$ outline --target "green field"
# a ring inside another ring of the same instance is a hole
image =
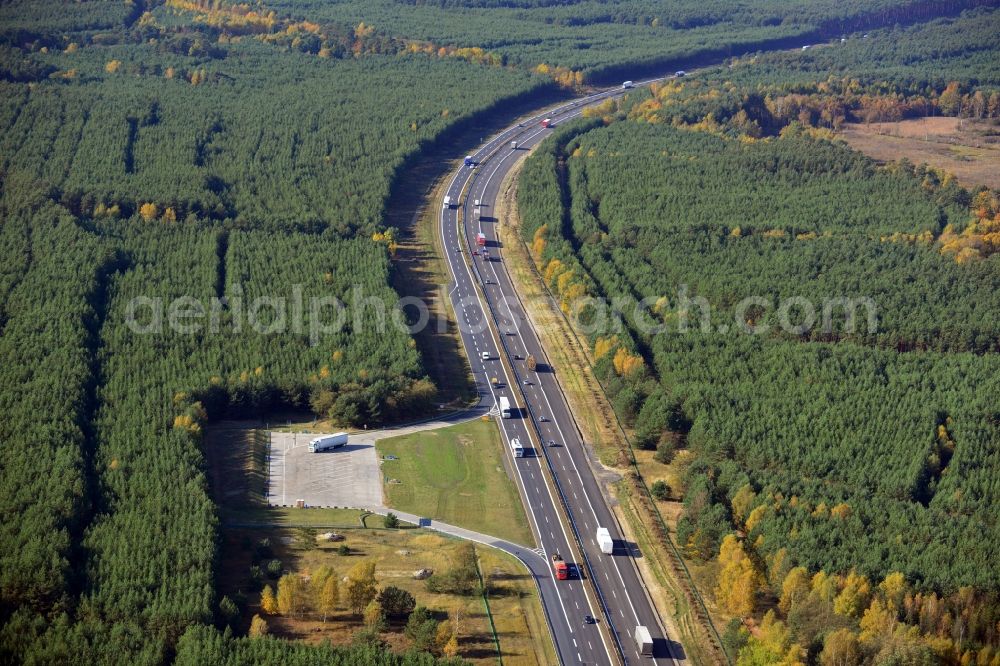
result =
[[[428,517],[523,544],[534,544],[517,490],[504,468],[501,444],[497,427],[491,422],[475,420],[450,427],[381,440],[376,445],[380,456],[395,455],[399,460],[383,462],[385,497],[390,507]],[[401,483],[389,483],[390,478]]]

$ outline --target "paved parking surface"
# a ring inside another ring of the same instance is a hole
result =
[[[339,507],[362,508],[382,505],[382,492],[381,473],[374,444],[376,432],[350,436],[348,445],[340,449],[316,453],[308,453],[308,442],[319,435],[318,433],[272,433],[269,466],[268,503],[274,506],[295,506],[297,500],[304,500],[307,507]]]

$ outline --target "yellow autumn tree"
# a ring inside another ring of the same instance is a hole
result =
[[[601,359],[617,347],[619,342],[617,336],[612,335],[606,338],[598,337],[595,342],[594,347],[594,355],[597,360]]]
[[[893,610],[897,611],[902,608],[904,599],[908,588],[905,576],[900,572],[890,572],[878,587],[880,592],[886,602]]]
[[[864,612],[859,624],[861,631],[861,640],[866,643],[875,643],[879,637],[890,635],[895,627],[896,623],[896,617],[895,612],[879,599],[875,598]]]
[[[812,593],[825,601],[832,602],[837,594],[837,579],[823,571],[819,571],[813,577],[811,583]]]
[[[847,576],[840,593],[836,597],[834,601],[834,610],[837,614],[855,618],[859,617],[867,605],[871,592],[871,585],[866,577],[852,570]]]
[[[843,520],[851,516],[851,508],[849,504],[845,503],[839,503],[830,510],[831,517],[837,518]]]
[[[346,596],[349,607],[355,615],[361,615],[366,607],[375,597],[376,593],[375,562],[366,561],[357,564],[349,571],[346,592]]]
[[[110,74],[117,72],[120,68],[122,64],[120,60],[115,59],[106,63],[105,67],[105,71]]]
[[[321,566],[310,575],[310,595],[314,610],[323,617],[325,623],[328,616],[333,613],[336,609],[339,598],[339,581],[331,567]]]
[[[533,237],[532,248],[536,255],[540,256],[544,251],[546,244],[545,236],[548,230],[547,225],[541,225],[535,232]]]
[[[756,595],[762,584],[762,578],[744,549],[743,544],[731,533],[725,537],[720,548],[718,559],[720,567],[719,581],[716,590],[716,598],[722,608],[736,617],[749,617],[756,607]]]
[[[842,628],[830,633],[825,637],[823,649],[819,656],[819,663],[823,666],[855,666],[861,663],[862,653],[857,636],[850,629]]]
[[[148,202],[141,205],[139,211],[140,214],[146,222],[155,220],[158,216],[158,208],[156,204],[151,202]]]
[[[274,591],[270,585],[265,585],[261,595],[260,605],[263,611],[268,614],[272,615],[278,612],[278,607]]]
[[[806,568],[799,566],[790,570],[782,583],[779,604],[779,608],[786,617],[794,606],[806,598],[807,598],[811,590],[810,578]]]
[[[620,376],[633,376],[644,369],[644,362],[641,356],[632,354],[623,347],[619,347],[613,359],[613,366],[616,372]]]
[[[449,620],[445,620],[438,625],[435,634],[435,643],[440,650],[447,644],[454,634],[452,624]]]
[[[172,207],[168,207],[164,212],[162,218],[163,222],[171,223],[175,223],[177,220],[176,212]]]
[[[768,505],[761,505],[754,508],[747,517],[745,524],[745,528],[748,534],[753,531],[758,524],[763,520],[768,510]]]
[[[446,657],[453,658],[457,656],[459,648],[457,638],[453,633],[441,650]]]
[[[756,494],[753,490],[751,484],[746,484],[739,488],[732,498],[731,503],[733,518],[742,524],[746,519],[756,499]]]
[[[268,626],[266,621],[259,615],[255,614],[252,618],[248,633],[250,638],[257,638],[265,636],[268,634]]]
[[[544,277],[547,284],[553,284],[553,280],[559,275],[567,269],[559,259],[553,258],[546,266],[544,272]]]
[[[289,573],[281,577],[278,582],[278,588],[276,597],[278,612],[283,615],[290,615],[295,616],[302,610],[304,603],[304,585],[302,580],[297,574]]]

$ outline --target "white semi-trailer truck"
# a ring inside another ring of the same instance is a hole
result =
[[[499,407],[501,418],[511,418],[511,405],[508,397],[504,396],[500,396],[499,401]]]
[[[634,637],[639,653],[645,656],[653,656],[653,643],[651,635],[647,627],[639,625],[635,627]]]
[[[607,528],[599,527],[596,532],[596,539],[602,553],[607,554],[612,554],[614,549],[614,543]]]
[[[308,447],[309,453],[315,453],[344,447],[348,442],[348,434],[343,432],[330,435],[317,437],[311,440]]]

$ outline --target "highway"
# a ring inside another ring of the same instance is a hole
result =
[[[554,126],[580,115],[584,107],[627,92],[618,87],[569,102],[501,131],[471,154],[475,167],[464,166],[454,172],[445,193],[452,205],[441,209],[440,232],[453,282],[447,287],[483,405],[494,406],[503,394],[518,408],[511,418],[497,418],[512,468],[546,566],[540,571],[537,557],[524,558],[537,581],[556,649],[563,664],[672,664],[685,662],[680,644],[669,640],[645,589],[634,560],[633,545],[626,543],[597,481],[574,419],[555,378],[560,369],[551,367],[536,334],[525,315],[504,262],[493,213],[502,180],[523,152],[544,139],[553,130],[540,125],[542,118],[551,118]],[[547,564],[553,552],[561,554],[577,572],[570,580],[556,581]],[[646,625],[654,639],[654,655],[641,655],[633,638],[636,625]],[[616,543],[613,555],[603,554],[596,541],[596,528],[607,527]],[[524,457],[514,457],[511,444],[516,439],[524,449]],[[480,232],[486,237],[488,259],[476,242]],[[535,372],[529,369],[525,360],[531,354],[538,360]],[[481,218],[475,214],[474,200],[481,200]],[[595,624],[584,623],[587,614],[597,619]],[[509,147],[516,139],[517,149]]]

